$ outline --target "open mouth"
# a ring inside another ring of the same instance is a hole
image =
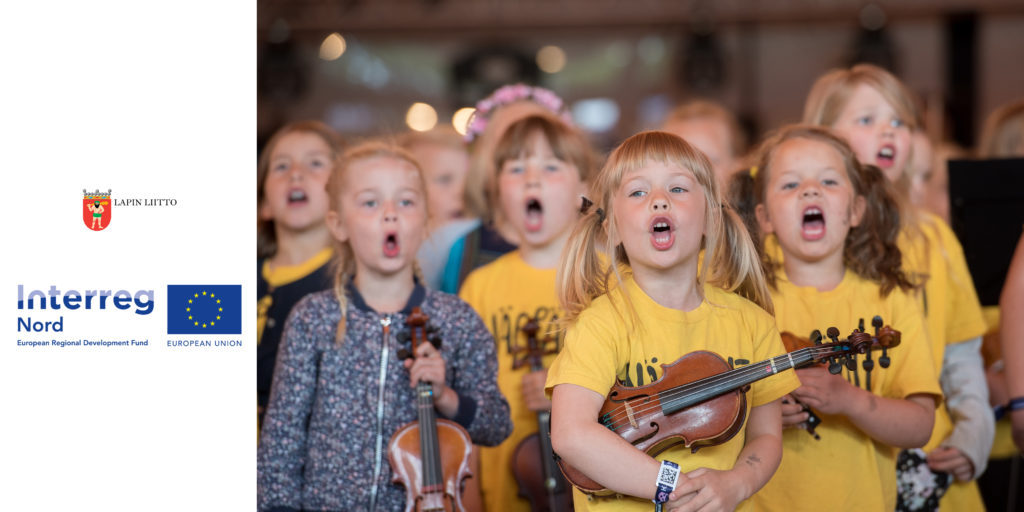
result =
[[[293,189],[289,192],[288,201],[289,204],[300,203],[304,203],[308,201],[308,197],[304,190],[298,189]]]
[[[674,243],[674,227],[670,218],[664,217],[658,217],[653,219],[650,225],[651,241],[652,245],[658,250],[666,250],[672,247]]]
[[[535,198],[531,198],[526,201],[525,224],[526,231],[534,232],[539,231],[543,225],[543,208],[541,202]]]
[[[892,145],[887,145],[880,148],[880,149],[876,156],[876,161],[879,166],[883,168],[888,168],[894,165],[895,153],[895,149]]]
[[[805,240],[817,240],[823,237],[825,233],[825,221],[823,213],[816,205],[806,208],[803,214],[802,227],[801,234]]]
[[[396,233],[388,233],[385,238],[383,246],[383,251],[385,256],[390,258],[397,257],[400,252],[400,247]]]

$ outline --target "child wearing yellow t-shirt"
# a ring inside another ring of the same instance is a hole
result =
[[[983,505],[974,480],[984,471],[994,436],[994,420],[990,410],[981,354],[981,337],[988,329],[960,244],[948,225],[936,216],[912,205],[909,196],[911,181],[911,133],[917,128],[914,101],[904,85],[892,74],[876,66],[861,64],[848,69],[835,70],[820,77],[811,88],[804,110],[804,122],[828,126],[847,141],[862,164],[877,165],[894,185],[902,222],[898,243],[903,256],[903,271],[917,284],[924,284],[915,294],[925,318],[937,375],[946,398],[939,406],[932,435],[924,450],[928,467],[941,478],[950,473],[956,480],[942,499],[942,510],[981,510]],[[900,510],[917,510],[914,506],[901,502]],[[901,486],[901,496],[914,488]]]
[[[509,401],[514,427],[511,437],[498,446],[480,448],[480,481],[484,504],[488,511],[530,511],[530,502],[521,496],[512,471],[513,454],[524,437],[537,433],[547,436],[547,426],[538,427],[538,414],[550,411],[550,403],[543,391],[547,370],[533,371],[528,364],[514,364],[525,360],[527,340],[523,327],[533,319],[538,325],[537,339],[542,350],[551,353],[544,361],[549,364],[563,341],[557,324],[562,315],[555,291],[556,264],[578,215],[578,203],[596,166],[592,150],[583,134],[552,116],[529,116],[509,126],[495,148],[492,174],[486,182],[489,203],[500,206],[494,214],[499,230],[513,232],[520,243],[517,249],[470,273],[460,291],[460,297],[472,306],[484,320],[497,342],[499,388]],[[538,460],[551,454],[536,454]]]
[[[781,265],[764,249],[762,259],[769,280],[778,328],[806,338],[813,331],[836,327],[843,334],[857,328],[862,319],[870,330],[874,315],[903,334],[901,344],[889,352],[886,364],[877,353],[871,363],[861,356],[852,369],[845,367],[835,376],[822,366],[796,371],[803,385],[791,395],[815,411],[822,421],[816,428],[818,439],[795,427],[784,430],[782,465],[773,478],[752,500],[759,510],[893,510],[896,505],[896,457],[899,449],[924,446],[933,427],[936,402],[941,396],[923,319],[912,293],[913,285],[900,269],[900,252],[896,245],[896,206],[886,180],[876,168],[861,167],[847,143],[826,129],[807,125],[786,126],[763,144],[757,172],[749,189],[760,234],[773,235],[783,256]],[[797,426],[808,420],[809,414],[789,396],[783,404],[783,425]]]
[[[564,347],[549,371],[547,387],[552,397],[552,441],[555,452],[567,463],[612,492],[611,496],[588,496],[574,489],[575,510],[650,510],[652,498],[671,509],[682,506],[703,510],[749,509],[749,499],[771,477],[781,458],[781,398],[799,384],[792,372],[781,373],[752,384],[735,436],[719,445],[703,447],[695,453],[679,443],[652,457],[595,420],[616,380],[629,387],[643,386],[661,378],[666,366],[697,350],[716,352],[730,366],[741,367],[785,352],[770,314],[771,304],[754,248],[740,219],[723,204],[709,160],[680,137],[664,132],[644,132],[628,138],[613,152],[592,186],[594,202],[574,230],[559,266],[558,293],[568,327]]]

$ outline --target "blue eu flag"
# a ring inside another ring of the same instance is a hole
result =
[[[241,334],[241,285],[168,285],[167,295],[168,299],[167,316],[168,334]]]

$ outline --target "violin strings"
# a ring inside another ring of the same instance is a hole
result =
[[[776,361],[776,366],[780,360],[784,364],[789,362],[792,355],[797,352],[802,352],[794,358],[800,358],[804,352],[815,355],[835,351],[834,345],[820,345],[806,348],[750,365],[740,369],[727,371],[683,385],[662,395],[657,403],[650,403],[633,409],[633,415],[643,416],[663,407],[661,404],[672,401],[678,398],[695,394],[719,387],[723,384],[740,381],[752,374],[758,374],[764,372],[764,365],[770,361]],[[620,405],[605,415],[610,422],[609,426],[615,430],[629,422],[625,405]],[[814,360],[813,356],[806,361],[802,361],[798,364]],[[796,367],[791,366],[781,371]]]

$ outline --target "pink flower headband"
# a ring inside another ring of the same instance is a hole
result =
[[[470,143],[483,133],[487,126],[492,112],[502,106],[522,100],[531,100],[555,114],[568,124],[572,125],[571,115],[565,107],[563,100],[550,90],[536,86],[529,86],[521,83],[512,85],[505,85],[496,90],[489,96],[476,104],[476,109],[467,127],[465,142]]]

